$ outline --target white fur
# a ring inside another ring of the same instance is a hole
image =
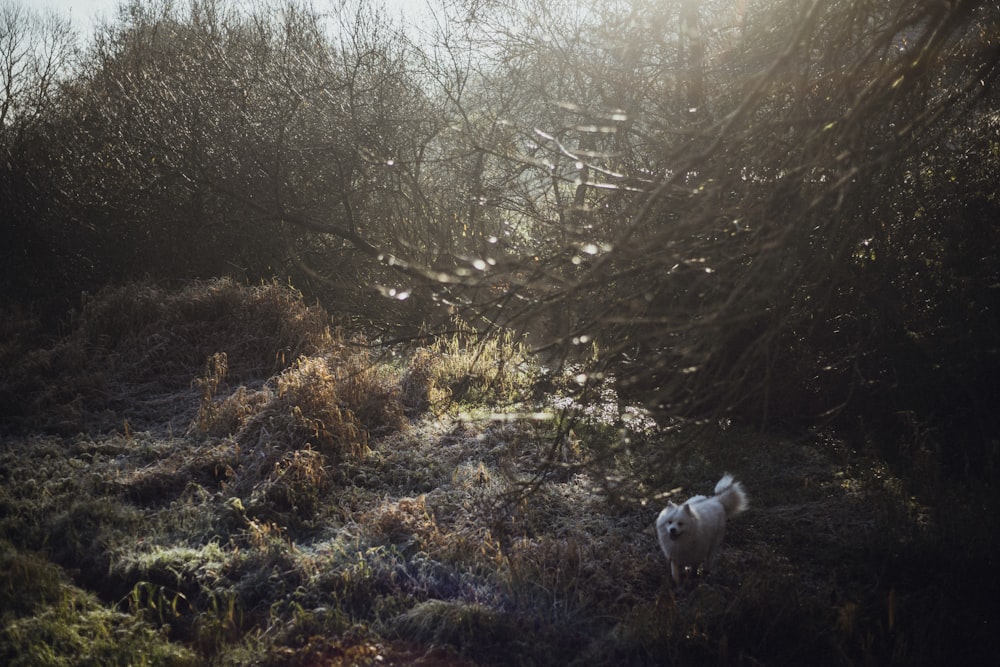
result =
[[[736,515],[748,507],[747,497],[741,483],[735,481],[731,475],[725,474],[717,484],[712,497],[694,496],[680,506],[671,502],[662,511],[656,521],[656,530],[660,545],[670,564],[674,582],[679,583],[681,569],[690,566],[694,568],[703,563],[706,570],[712,565],[723,540],[727,518]]]

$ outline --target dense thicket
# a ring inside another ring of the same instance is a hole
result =
[[[643,114],[663,128],[646,173],[659,174],[639,195],[595,200],[588,215],[602,220],[598,206],[620,206],[607,233],[589,241],[613,249],[586,267],[573,286],[586,303],[600,303],[600,311],[580,317],[579,333],[618,331],[618,342],[606,360],[627,389],[672,413],[703,414],[721,409],[760,419],[812,419],[850,404],[851,414],[892,415],[901,411],[963,413],[976,430],[990,411],[973,416],[975,402],[996,399],[995,372],[979,373],[996,356],[996,262],[980,250],[995,239],[996,116],[996,10],[968,2],[949,7],[935,3],[773,3],[746,16],[727,50],[724,31],[702,30],[702,45],[682,32],[674,47],[677,82],[657,94],[677,101],[673,113]],[[634,68],[632,88],[647,92]],[[656,62],[654,53],[637,61]]]
[[[766,1],[447,2],[425,20],[423,32],[407,31],[365,3],[324,8],[292,1],[244,10],[224,0],[131,0],[75,54],[62,28],[8,2],[0,56],[5,58],[0,178],[3,205],[2,289],[19,300],[62,308],[82,289],[142,277],[165,280],[231,275],[247,280],[285,276],[347,318],[386,331],[413,330],[437,316],[436,304],[525,329],[564,353],[596,341],[600,369],[629,394],[666,415],[726,414],[759,423],[839,416],[883,423],[962,426],[969,460],[981,462],[997,429],[998,262],[992,251],[997,240],[998,124],[997,116],[998,12],[989,2]],[[27,49],[10,38],[43,28],[50,37]]]

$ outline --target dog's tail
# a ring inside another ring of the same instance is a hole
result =
[[[732,476],[727,473],[720,479],[715,488],[714,493],[724,507],[727,516],[732,516],[741,512],[748,508],[748,499],[741,483],[734,480]]]

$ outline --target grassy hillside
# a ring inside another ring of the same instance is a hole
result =
[[[994,492],[943,479],[934,438],[916,429],[909,443],[892,443],[909,461],[902,476],[878,457],[876,443],[847,442],[830,433],[758,434],[727,425],[658,427],[624,414],[610,394],[577,411],[571,376],[539,379],[544,373],[509,336],[484,340],[465,327],[421,345],[389,350],[336,331],[328,315],[280,284],[249,288],[222,280],[171,291],[136,285],[91,296],[63,337],[43,342],[29,317],[7,312],[2,348],[0,486],[0,663],[12,665],[159,665],[936,664],[962,655],[967,664],[984,664],[997,650]],[[733,472],[751,493],[751,510],[732,521],[718,567],[675,588],[650,528],[665,500],[709,492],[723,471]]]

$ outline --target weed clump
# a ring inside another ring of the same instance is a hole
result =
[[[394,432],[404,427],[405,421],[396,386],[385,376],[372,369],[365,356],[344,354],[341,347],[326,355],[301,358],[257,392],[238,389],[211,410],[203,408],[202,414],[213,414],[200,425],[212,434],[238,425],[232,437],[238,452],[238,460],[229,489],[247,502],[248,509],[293,514],[300,519],[311,516],[321,508],[323,499],[335,483],[337,465],[362,459],[369,454],[369,441],[372,435]]]
[[[450,647],[472,658],[495,660],[498,654],[511,651],[519,633],[517,625],[512,617],[482,604],[442,600],[428,600],[417,605],[399,617],[394,624],[395,631],[400,637],[426,645]]]
[[[515,339],[513,332],[506,330],[488,336],[482,335],[464,321],[456,320],[453,334],[437,337],[430,345],[415,352],[401,381],[402,400],[408,414],[412,416],[429,410],[439,415],[453,404],[513,404],[523,397],[532,381],[527,351],[522,343]]]
[[[337,368],[323,357],[306,357],[301,359],[274,380],[274,389],[259,411],[250,418],[235,437],[243,449],[260,452],[270,449],[293,450],[303,449],[308,445],[334,462],[349,456],[363,456],[367,449],[367,434],[362,423],[353,410],[341,397],[341,376]]]

